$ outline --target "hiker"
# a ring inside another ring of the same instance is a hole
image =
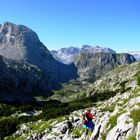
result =
[[[94,123],[93,118],[95,121],[95,116],[92,114],[90,109],[88,109],[86,113],[82,115],[83,125],[84,123],[83,128],[87,129],[86,130],[86,137],[88,135],[88,131],[91,130],[91,133],[93,131],[94,127]]]

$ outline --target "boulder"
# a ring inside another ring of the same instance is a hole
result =
[[[138,122],[137,126],[136,139],[139,140],[140,140],[140,122]]]
[[[131,124],[119,123],[120,124],[116,124],[118,125],[116,126],[112,129],[110,130],[107,136],[106,140],[117,140],[121,138],[121,139],[126,140],[127,140],[127,139],[131,134],[132,136],[132,132],[134,127],[132,123]]]

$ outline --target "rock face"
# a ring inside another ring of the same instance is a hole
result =
[[[106,140],[116,140],[121,138],[124,139],[128,138],[130,135],[131,134],[132,134],[134,130],[133,131],[134,128],[133,123],[131,123],[127,124],[127,120],[129,120],[129,116],[125,114],[122,114],[124,118],[124,119],[119,121],[118,123],[117,121],[117,125],[108,133]],[[121,115],[120,117],[116,120],[120,119]]]
[[[29,62],[29,63],[38,64],[40,63],[44,56],[47,60],[45,61],[51,61],[53,60],[52,57],[49,52],[40,41],[36,33],[34,32],[30,29],[22,25],[18,25],[11,23],[7,22],[3,24],[2,24],[0,28],[0,54],[5,57],[10,59],[17,60],[23,60]],[[39,61],[40,59],[40,62]]]
[[[76,57],[74,62],[78,70],[78,74],[81,80],[86,80],[90,82],[93,82],[102,75],[111,70],[119,65],[131,64],[132,63],[136,61],[134,57],[128,54],[124,54],[108,53],[101,52],[101,53],[83,52]]]
[[[62,64],[53,59],[52,55],[50,53],[46,47],[41,42],[38,37],[37,34],[30,29],[22,25],[18,25],[11,23],[7,22],[0,26],[0,55],[1,55],[9,59],[21,61],[37,66],[45,75],[47,82],[46,87],[47,85],[48,89],[55,88],[59,87],[59,84],[63,82],[65,82],[71,79],[75,79],[77,75],[76,74],[77,71],[76,70],[75,66],[72,64],[69,66]]]

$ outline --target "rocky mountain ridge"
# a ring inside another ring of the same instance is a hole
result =
[[[120,65],[130,64],[136,61],[135,59],[132,55],[126,54],[107,53],[102,52],[100,53],[82,52],[76,57],[75,58],[74,62],[78,70],[78,74],[80,79],[84,81],[87,80],[85,81],[93,82],[101,76],[110,70],[111,70]]]
[[[61,49],[56,51],[54,50],[50,51],[53,57],[60,62],[64,63],[65,64],[70,64],[74,62],[74,57],[78,55],[80,53],[84,52],[99,53],[103,52],[106,53],[116,53],[115,51],[109,48],[104,48],[99,46],[95,46],[95,47],[87,45],[84,45],[80,48],[75,47],[63,48]]]

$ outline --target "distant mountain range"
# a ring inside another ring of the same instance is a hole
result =
[[[134,56],[137,61],[140,61],[140,51],[132,51],[128,52],[128,53]]]
[[[115,51],[109,48],[104,48],[99,46],[95,46],[95,47],[87,45],[84,45],[80,48],[75,47],[63,48],[62,49],[55,51],[57,50],[54,50],[50,51],[52,55],[54,58],[55,59],[60,62],[66,64],[70,64],[74,61],[74,57],[80,53],[83,52],[100,53],[98,52],[110,53],[114,53],[112,54],[116,53]]]
[[[107,53],[111,53],[115,54],[116,52],[113,50],[109,48],[99,47],[101,46],[94,46],[84,45],[80,48],[74,47],[62,48],[58,50],[54,50],[50,51],[52,55],[54,58],[55,59],[60,62],[65,64],[69,64],[73,63],[75,56],[82,52],[88,52],[97,53],[102,52]],[[140,51],[129,51],[128,53],[134,56],[134,58],[138,61],[140,61]]]

